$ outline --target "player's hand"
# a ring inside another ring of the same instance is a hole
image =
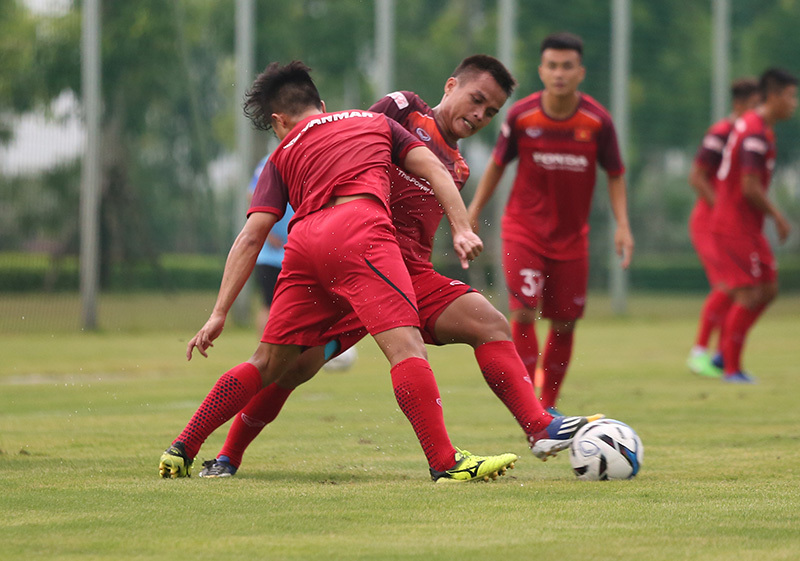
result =
[[[627,269],[630,264],[634,247],[634,242],[632,234],[629,228],[618,226],[615,232],[614,240],[616,253],[621,258],[620,265],[623,269]]]
[[[775,223],[777,230],[778,236],[780,241],[783,242],[787,239],[791,230],[791,224],[786,220],[782,214],[776,214],[775,217]]]
[[[453,245],[460,262],[463,269],[469,268],[469,261],[474,259],[480,254],[483,249],[483,243],[479,236],[470,230],[465,231],[453,234]]]
[[[206,351],[209,347],[213,347],[212,343],[221,333],[224,327],[225,321],[225,316],[220,314],[213,314],[206,323],[190,341],[187,347],[187,360],[191,360],[194,348],[196,348],[201,355],[207,358],[208,356]]]

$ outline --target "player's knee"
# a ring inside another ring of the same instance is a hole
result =
[[[536,319],[537,315],[536,309],[530,308],[521,308],[513,311],[509,314],[512,320],[518,323],[534,323]]]
[[[551,323],[551,329],[556,333],[560,335],[566,335],[574,332],[576,325],[576,320],[553,320]]]
[[[408,358],[422,358],[427,360],[427,352],[421,335],[418,329],[413,327],[399,327],[374,335],[374,338],[392,366]]]
[[[492,307],[485,315],[480,318],[479,325],[476,326],[476,330],[480,335],[477,342],[479,344],[489,341],[507,340],[511,340],[511,329],[508,321],[502,313]]]
[[[763,286],[760,296],[760,305],[768,305],[777,297],[778,293],[778,287],[777,283],[771,283]]]

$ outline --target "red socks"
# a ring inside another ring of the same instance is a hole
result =
[[[709,348],[709,340],[714,329],[721,329],[733,301],[727,293],[716,289],[713,289],[706,298],[701,314],[695,346]]]
[[[725,376],[741,370],[741,355],[748,332],[766,307],[762,306],[752,310],[744,307],[737,303],[733,303],[726,317],[723,329],[723,336],[721,344]]]
[[[391,377],[396,399],[401,409],[412,425],[431,468],[437,471],[444,471],[454,466],[456,450],[451,443],[445,427],[439,391],[432,371],[427,361],[421,358],[413,357],[401,361],[391,368]]]
[[[570,361],[574,337],[574,331],[560,333],[550,329],[543,357],[544,379],[541,398],[543,408],[555,407],[558,395]]]
[[[244,407],[261,388],[262,383],[261,376],[257,368],[249,363],[243,363],[231,369],[220,377],[215,385],[194,414],[183,431],[173,442],[183,442],[188,458],[193,459],[208,436]]]
[[[293,389],[283,388],[273,383],[258,392],[235,417],[228,433],[224,444],[217,457],[228,456],[230,464],[237,468],[240,467],[244,452],[249,445],[267,424],[271,423],[278,415]]]
[[[526,369],[531,380],[534,381],[536,367],[539,354],[538,343],[534,323],[523,323],[511,320],[510,323],[512,334],[512,339],[519,355]]]
[[[552,420],[552,416],[545,412],[535,394],[533,388],[532,380],[520,358],[512,341],[493,341],[478,346],[475,350],[475,355],[482,373],[488,385],[509,410],[525,432],[529,437],[547,426]]]

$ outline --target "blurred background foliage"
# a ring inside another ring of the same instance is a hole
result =
[[[145,267],[157,280],[141,286],[182,287],[165,267],[164,255],[204,255],[220,266],[242,219],[233,212],[236,190],[245,189],[231,172],[241,100],[235,98],[234,0],[102,1],[102,283],[105,288],[137,287],[133,273]],[[78,209],[80,177],[81,2],[65,0],[0,0],[0,239],[0,260],[8,263],[49,256],[49,278],[0,276],[0,292],[71,288],[78,282],[52,282],[64,270],[73,270],[78,248]],[[628,171],[630,212],[638,247],[632,272],[633,288],[655,286],[650,278],[675,276],[674,287],[703,288],[704,280],[689,243],[686,224],[694,199],[686,179],[692,156],[711,119],[712,25],[710,0],[636,0],[632,2],[632,39],[630,95],[630,136],[625,155]],[[270,61],[304,60],[310,67],[330,110],[368,107],[384,93],[375,89],[375,8],[373,0],[256,0],[255,74]],[[406,0],[396,3],[395,88],[415,90],[433,106],[440,100],[445,80],[463,57],[478,52],[497,54],[497,2],[493,0]],[[514,73],[519,82],[517,99],[540,88],[537,72],[540,40],[550,32],[567,29],[584,37],[587,77],[582,89],[607,106],[610,102],[610,2],[524,0],[517,3]],[[800,0],[738,0],[732,3],[731,76],[756,75],[769,66],[781,66],[800,74],[796,53],[800,52]],[[800,226],[799,127],[797,118],[778,125],[779,167],[771,192],[796,226]],[[592,216],[592,285],[603,286],[608,252],[607,197],[599,184]],[[468,202],[499,128],[500,120],[462,144],[474,173],[464,192]],[[778,254],[790,266],[796,260],[800,237],[796,230]],[[35,130],[58,131],[71,125],[77,133],[24,138],[25,124],[33,122]],[[259,135],[253,165],[267,149],[269,136]],[[445,253],[437,253],[435,260],[447,269],[451,263]],[[491,236],[495,225],[490,223],[481,234]]]

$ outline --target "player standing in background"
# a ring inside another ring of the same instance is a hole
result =
[[[257,258],[254,270],[254,274],[261,291],[261,304],[257,318],[257,326],[262,332],[266,325],[273,296],[275,284],[280,273],[284,252],[283,248],[288,238],[288,225],[293,215],[292,208],[288,207],[285,214],[272,228]],[[267,155],[257,165],[249,187],[251,200],[260,175],[268,159]]]
[[[471,230],[464,205],[447,170],[423,144],[395,122],[379,114],[360,111],[324,112],[324,105],[305,65],[296,60],[285,67],[273,62],[259,75],[246,96],[245,112],[260,129],[273,128],[281,142],[262,171],[245,224],[228,256],[217,301],[208,321],[187,345],[188,360],[196,348],[203,356],[222,331],[228,311],[252,271],[257,256],[269,232],[290,203],[295,210],[283,264],[262,341],[251,358],[222,375],[185,428],[161,456],[159,472],[162,477],[190,476],[193,459],[208,436],[245,406],[263,388],[275,382],[284,367],[298,359],[303,348],[325,344],[324,332],[353,309],[389,360],[396,400],[415,430],[435,480],[472,480],[498,476],[518,458],[515,454],[484,457],[455,449],[444,426],[441,400],[419,330],[419,318],[411,282],[395,238],[388,207],[390,165],[394,162],[427,180],[450,220],[454,247],[463,267],[482,250],[482,242]]]
[[[583,417],[562,417],[555,419],[543,410],[535,395],[525,368],[515,350],[507,320],[480,294],[462,282],[445,277],[434,270],[430,260],[436,231],[443,215],[443,210],[426,181],[393,166],[391,170],[392,189],[390,203],[397,238],[417,296],[423,337],[426,343],[435,345],[462,343],[472,346],[485,381],[506,406],[523,429],[533,453],[543,459],[567,447],[574,433],[588,421]],[[433,109],[412,91],[400,91],[389,94],[374,104],[369,111],[383,113],[423,140],[448,170],[460,190],[469,178],[469,169],[458,148],[458,140],[471,136],[486,126],[497,113],[512,92],[516,82],[499,60],[486,55],[474,55],[463,60],[445,83],[443,98]],[[200,477],[228,477],[235,474],[240,465],[246,447],[277,414],[291,391],[314,375],[325,358],[321,348],[305,352],[304,359],[316,353],[317,362],[283,377],[272,387],[265,388],[238,416],[217,459],[206,462]],[[339,342],[345,347],[365,334],[363,330],[342,335]],[[345,318],[342,324],[352,331],[354,318]]]
[[[708,347],[712,333],[719,330],[732,302],[730,294],[720,282],[716,270],[716,252],[710,226],[711,215],[715,199],[715,184],[717,171],[721,162],[723,149],[736,119],[746,111],[755,107],[759,101],[758,81],[753,78],[741,78],[734,81],[731,86],[732,108],[731,114],[715,123],[708,129],[696,154],[689,176],[689,182],[697,194],[697,201],[692,211],[689,222],[690,238],[704,268],[711,288],[701,311],[696,339],[687,361],[687,365],[691,372],[703,376],[719,378],[722,374],[722,359],[720,351],[712,357]]]
[[[539,352],[534,323],[539,306],[543,317],[551,320],[549,335],[543,351],[544,380],[540,398],[544,407],[554,414],[560,414],[555,406],[571,357],[576,320],[583,315],[588,279],[588,221],[596,178],[596,167],[599,162],[608,175],[609,196],[616,223],[614,243],[623,268],[628,268],[634,244],[628,221],[624,170],[612,121],[607,111],[595,100],[577,89],[586,75],[582,62],[583,41],[576,35],[563,32],[547,36],[541,44],[540,78],[545,89],[516,102],[509,111],[491,158],[479,183],[469,210],[473,228],[478,229],[480,213],[494,192],[508,163],[519,157],[518,169],[502,221],[503,262],[509,294],[513,341],[533,379]]]
[[[745,112],[735,123],[724,150],[718,173],[717,195],[712,214],[712,229],[719,256],[719,279],[730,291],[733,302],[725,317],[721,333],[721,347],[725,382],[751,384],[756,380],[742,370],[741,355],[747,334],[765,309],[778,294],[777,264],[769,244],[762,231],[765,215],[774,220],[780,242],[788,237],[791,226],[767,195],[775,162],[776,148],[773,127],[776,122],[789,119],[797,107],[797,78],[783,69],[772,68],[763,73],[759,81],[761,100],[757,108]]]
[[[266,325],[277,279],[280,273],[284,254],[284,246],[288,238],[288,225],[294,214],[291,207],[287,207],[285,214],[272,228],[257,258],[254,273],[261,291],[261,304],[257,317],[257,326],[262,333]],[[357,350],[353,347],[327,362],[325,368],[332,371],[340,371],[347,370],[357,358]],[[269,156],[265,156],[256,166],[249,188],[251,200],[261,173],[268,160]]]

